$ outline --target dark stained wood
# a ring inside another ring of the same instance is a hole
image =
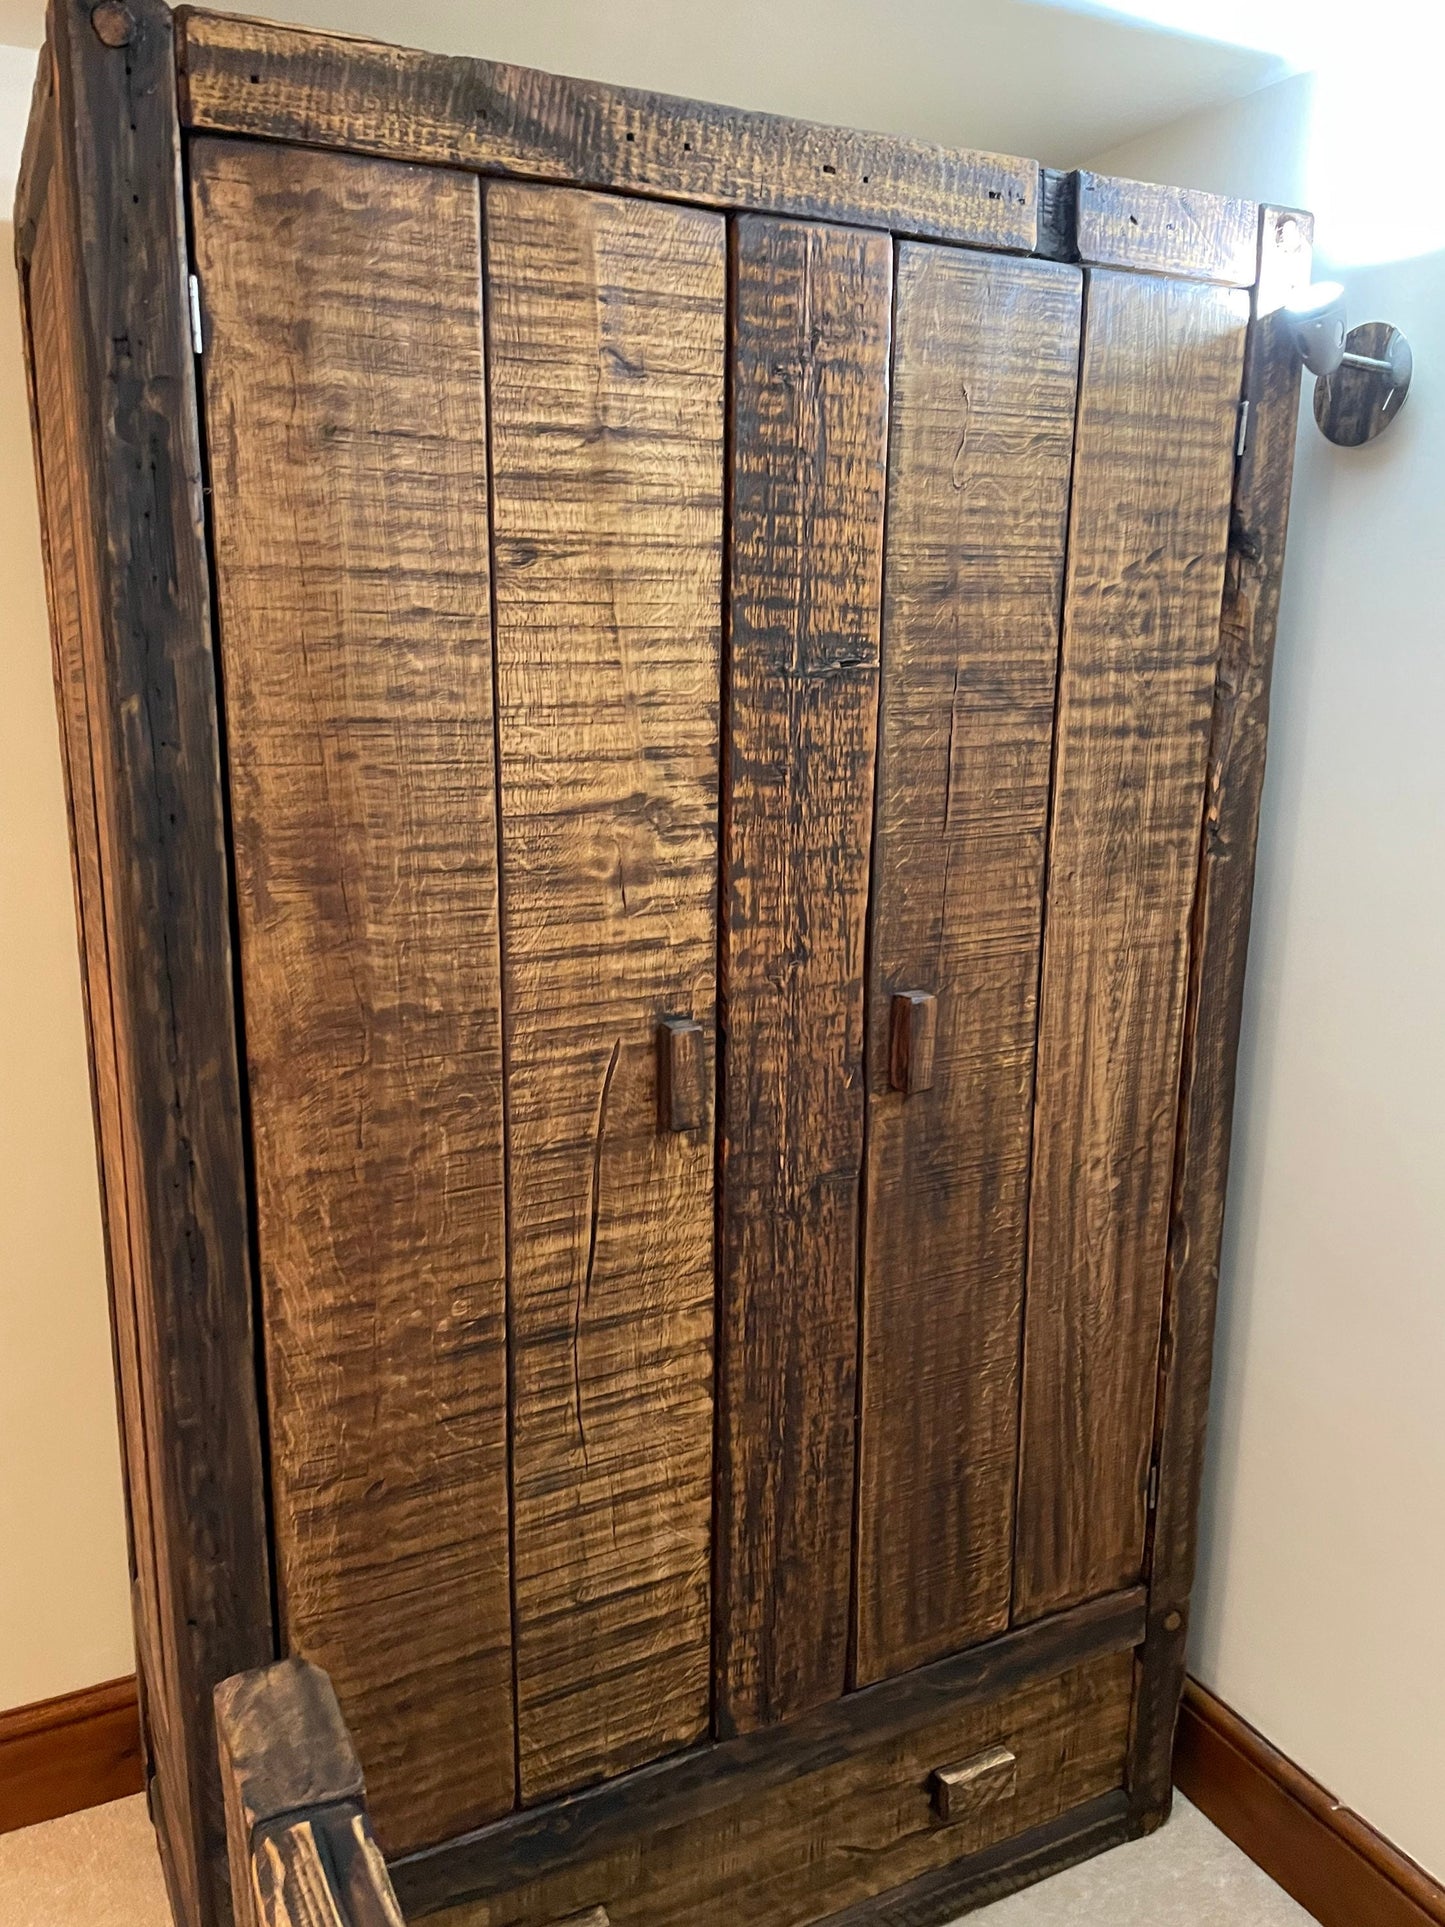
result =
[[[1174,1766],[1178,1788],[1324,1927],[1445,1927],[1445,1888],[1192,1678],[1185,1685]],[[1265,210],[1266,226],[1278,217],[1279,210]]]
[[[1038,164],[687,100],[489,62],[410,51],[367,41],[326,36],[255,20],[181,9],[181,86],[190,127],[246,134],[703,204],[870,225],[1001,249],[1032,251],[1037,237]]]
[[[1049,258],[1064,261],[1077,260],[1076,221],[1078,176],[1075,172],[1044,167],[1040,172],[1039,234],[1036,252]]]
[[[129,1676],[107,1683],[0,1713],[0,1835],[142,1791],[145,1780],[135,1677]]]
[[[291,1658],[231,1678],[217,1686],[215,1698],[218,1747],[230,1808],[249,1836],[262,1823],[292,1812],[340,1800],[361,1800],[366,1792],[362,1769],[328,1674],[305,1660]]]
[[[1128,1652],[1105,1656],[991,1703],[945,1708],[924,1725],[781,1781],[748,1802],[665,1827],[657,1825],[616,1852],[439,1914],[437,1927],[521,1927],[601,1903],[614,1927],[671,1927],[680,1920],[716,1927],[745,1920],[757,1927],[784,1927],[847,1906],[987,1848],[1010,1835],[1039,1826],[1120,1785],[1127,1739],[1133,1660]],[[930,1781],[933,1767],[999,1745],[1014,1753],[1019,1765],[1014,1793],[946,1826],[934,1814]]]
[[[70,404],[64,414],[72,593],[66,670],[86,684],[89,784],[75,709],[65,716],[74,815],[92,820],[102,919],[85,925],[93,1037],[106,1052],[96,961],[103,954],[114,1063],[96,1071],[105,1088],[101,1135],[113,1289],[135,1309],[120,1320],[122,1392],[133,1495],[145,1484],[149,1525],[136,1531],[138,1641],[157,1777],[153,1789],[174,1905],[192,1927],[222,1917],[227,1883],[209,1694],[216,1679],[271,1657],[273,1636],[260,1437],[216,701],[192,358],[184,292],[180,158],[171,16],[156,0],[136,0],[129,43],[109,48],[92,28],[87,0],[57,0],[49,17],[56,134],[45,189],[45,219],[54,219],[58,358]],[[54,566],[63,546],[54,528],[47,536]],[[89,828],[76,841],[87,866]]]
[[[367,1816],[361,1767],[327,1674],[306,1662],[292,1659],[236,1676],[217,1687],[215,1699],[218,1754],[225,1801],[235,1927],[403,1927],[402,1917]]]
[[[507,1533],[503,1134],[478,186],[468,175],[248,143],[204,140],[191,147],[196,253],[206,319],[205,382],[268,1373],[275,1533],[286,1643],[329,1669],[369,1772],[378,1831],[392,1851],[447,1836],[511,1806],[514,1783]]]
[[[659,1027],[659,1118],[662,1129],[685,1131],[700,1128],[707,1120],[710,1067],[706,1031],[694,1019],[668,1018]]]
[[[1162,279],[1097,272],[1090,276],[1081,373],[1057,731],[1037,1073],[1014,1602],[1019,1622],[1135,1581],[1142,1571],[1190,927],[1211,719],[1247,299],[1236,292]]]
[[[1077,258],[1088,265],[1150,271],[1211,281],[1237,287],[1249,287],[1255,279],[1259,211],[1256,204],[1196,190],[1136,182],[1080,170],[1075,179],[1074,244]]]
[[[710,1080],[715,977],[726,253],[723,219],[697,210],[526,185],[493,184],[486,203],[505,973],[507,987],[516,1658],[522,1799],[530,1800],[630,1767],[699,1738],[708,1725],[714,1204],[712,1130],[657,1131],[656,1030],[664,1016],[685,1011],[708,1032],[703,1073]]]
[[[1076,268],[993,259],[918,245],[901,250],[898,272],[870,992],[869,1110],[856,1677],[871,1680],[1001,1630],[1009,1617],[1027,1184],[1048,795],[1066,513],[1074,421],[1081,278]],[[932,1089],[900,1095],[889,1059],[889,1000],[907,986],[924,985],[938,998]]]
[[[1000,1899],[1133,1838],[1127,1799],[1120,1791],[1102,1794],[1058,1817],[971,1856],[922,1875],[904,1885],[825,1918],[817,1927],[945,1927],[963,1914]]]
[[[931,1089],[933,1084],[937,1023],[937,998],[932,993],[905,991],[892,994],[890,1013],[889,1080],[893,1089],[907,1095]]]
[[[859,1182],[863,1147],[863,973],[877,704],[892,252],[886,236],[746,216],[735,222],[726,767],[724,773],[722,995],[725,1051],[721,1157],[715,1663],[716,1728],[724,1736],[798,1714],[843,1690],[847,1657],[854,1474]]]
[[[1244,390],[1249,402],[1247,439],[1235,478],[1192,930],[1156,1417],[1159,1492],[1150,1552],[1150,1627],[1142,1663],[1131,1774],[1131,1798],[1145,1824],[1157,1824],[1168,1810],[1174,1725],[1184,1681],[1190,1595],[1194,1578],[1220,1256],[1269,705],[1302,370],[1280,303],[1310,281],[1311,218],[1294,210],[1267,208],[1262,212],[1260,276],[1245,354]]]
[[[955,1709],[994,1701],[1109,1653],[1131,1652],[1143,1632],[1144,1593],[1139,1588],[1018,1631],[828,1703],[784,1725],[765,1728],[668,1760],[539,1808],[510,1816],[466,1838],[401,1860],[392,1869],[406,1911],[416,1915],[498,1894],[532,1879],[615,1853],[631,1842],[702,1820],[856,1754],[899,1740]]]
[[[81,602],[82,576],[77,547],[83,528],[82,476],[67,428],[82,413],[69,331],[73,325],[63,278],[66,243],[59,214],[52,207],[39,214],[28,259],[22,257],[22,291],[55,691],[68,810],[83,1001],[103,1224],[126,1511],[133,1625],[139,1666],[162,1703],[154,1737],[168,1778],[178,1770],[165,1713],[177,1691],[173,1628],[162,1608],[154,1516],[164,1499],[154,1488],[157,1467],[147,1443],[143,1415],[146,1399],[124,1175],[124,1143],[94,767],[103,745],[98,726],[93,740]]]
[[[261,1828],[253,1845],[253,1887],[257,1927],[406,1927],[386,1873],[386,1866],[364,1810],[342,1805]]]

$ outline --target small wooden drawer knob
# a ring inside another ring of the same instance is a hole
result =
[[[1015,1754],[1004,1745],[997,1745],[961,1762],[936,1768],[931,1777],[934,1808],[940,1820],[947,1824],[974,1814],[1012,1796],[1016,1786],[1017,1764]]]
[[[659,1129],[681,1133],[703,1127],[707,1120],[707,1056],[703,1026],[691,1018],[671,1017],[663,1019],[658,1028],[658,1073]]]
[[[894,992],[891,1007],[890,1049],[890,1081],[893,1087],[907,1095],[932,1088],[937,1009],[937,998],[931,993],[911,991]]]

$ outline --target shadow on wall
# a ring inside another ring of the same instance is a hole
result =
[[[1417,369],[1408,404],[1385,436],[1361,449],[1336,449],[1316,431],[1306,377],[1281,620],[1239,1080],[1192,1663],[1203,1682],[1439,1878],[1445,1874],[1445,1674],[1438,1664],[1439,1601],[1445,1589],[1445,1432],[1439,1416],[1445,1373],[1445,1041],[1438,996],[1445,969],[1445,495],[1445,204],[1433,190],[1439,62],[1420,44],[1384,75],[1368,36],[1340,35],[1325,69],[1175,123],[1097,157],[1103,169],[1309,208],[1317,215],[1316,275],[1345,283],[1351,323],[1386,319],[1410,337]],[[1421,11],[1410,30],[1441,33]]]
[[[42,573],[11,223],[0,226],[0,503],[0,688],[0,1184],[0,1542],[13,1556],[0,1557],[0,1709],[126,1674],[133,1665],[106,1293],[69,855]]]

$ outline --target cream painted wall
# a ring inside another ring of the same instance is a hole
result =
[[[1318,273],[1344,281],[1353,320],[1386,319],[1407,331],[1418,371],[1407,406],[1387,436],[1362,451],[1335,450],[1303,417],[1281,624],[1237,1108],[1193,1665],[1203,1681],[1437,1876],[1445,1876],[1445,1671],[1439,1660],[1445,1564],[1445,887],[1445,236],[1423,183],[1439,109],[1426,95],[1435,71],[1422,51],[1423,86],[1405,76],[1381,92],[1377,113],[1346,69],[1289,81],[1096,158],[1109,171],[1315,207]]]
[[[68,843],[53,696],[11,226],[0,232],[0,601],[0,1046],[0,1634],[0,1709],[121,1676],[133,1668],[114,1395]],[[34,54],[0,47],[0,190],[7,211],[13,198],[16,131],[28,107]]]

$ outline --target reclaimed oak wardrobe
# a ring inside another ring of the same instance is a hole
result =
[[[214,1927],[229,1914],[210,1697],[222,1677],[290,1652],[328,1669],[363,1761],[376,1828],[409,1916],[530,1927],[601,1905],[613,1924],[937,1920],[1162,1821],[1181,1683],[1238,1022],[1299,371],[1270,315],[1309,268],[1306,216],[1181,192],[127,0],[53,0],[16,218],[104,1194],[151,1801],[179,1922]]]

